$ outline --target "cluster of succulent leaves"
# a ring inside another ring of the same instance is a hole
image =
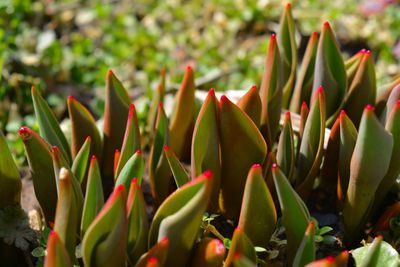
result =
[[[163,107],[166,73],[162,70],[159,84],[154,93],[145,129],[140,129],[135,107],[123,85],[110,70],[106,76],[105,107],[102,125],[98,125],[90,111],[74,97],[69,97],[67,102],[70,121],[71,140],[64,134],[48,104],[33,86],[31,92],[39,133],[25,126],[19,130],[31,172],[36,196],[43,212],[45,224],[52,228],[46,247],[45,266],[71,266],[76,263],[88,266],[254,266],[269,260],[261,254],[268,248],[280,216],[287,242],[285,262],[293,266],[347,266],[350,252],[346,251],[316,261],[317,244],[329,229],[319,228],[306,206],[314,189],[318,187],[335,194],[337,210],[342,214],[344,246],[350,248],[361,241],[367,223],[380,212],[386,196],[394,185],[400,172],[400,77],[396,77],[385,87],[377,90],[374,66],[370,51],[363,50],[344,62],[329,22],[324,24],[320,34],[312,33],[304,57],[298,68],[295,28],[290,5],[287,5],[281,19],[279,32],[270,39],[260,86],[253,86],[235,103],[223,95],[218,99],[211,88],[198,111],[193,68],[188,67],[175,99],[172,113],[168,117]],[[20,176],[1,134],[0,183],[0,208],[19,207],[21,188]],[[358,266],[375,266],[384,261],[398,266],[399,254],[379,236],[371,244],[351,252]],[[205,212],[218,215],[235,227],[228,241],[211,222],[215,215],[204,219]],[[154,215],[149,220],[142,186],[145,179],[150,183]],[[383,218],[395,224],[392,213]]]

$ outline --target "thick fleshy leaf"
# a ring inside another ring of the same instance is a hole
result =
[[[315,225],[313,221],[309,222],[302,241],[297,251],[293,264],[294,267],[302,267],[311,262],[314,261],[316,252],[315,241],[314,242],[315,232]]]
[[[364,110],[360,125],[357,139],[350,165],[350,176],[348,188],[343,210],[343,214],[345,229],[345,242],[353,242],[359,236],[364,225],[368,210],[371,206],[377,188],[387,172],[391,158],[393,146],[393,137],[384,128],[380,123],[375,115],[373,106],[368,105]]]
[[[323,259],[312,262],[306,265],[306,267],[347,267],[348,265],[349,252],[348,251],[344,251],[335,257],[331,256],[329,256]]]
[[[280,49],[282,62],[283,77],[285,84],[284,89],[283,87],[282,105],[284,108],[288,108],[289,104],[296,78],[297,64],[297,46],[295,38],[295,24],[292,16],[291,5],[292,4],[288,3],[285,8],[285,10],[281,17],[279,30],[278,37],[278,44]]]
[[[126,207],[126,196],[124,186],[120,184],[112,193],[102,209],[88,229],[82,241],[82,255],[85,266],[91,266],[95,267],[102,266],[110,266],[121,267],[125,266],[126,258],[126,248],[128,232],[128,227]]]
[[[393,78],[392,81],[385,85],[380,88],[377,92],[376,101],[375,99],[376,107],[376,111],[378,115],[380,115],[386,105],[386,103],[389,97],[392,92],[396,87],[400,86],[400,74],[399,74]]]
[[[178,189],[163,202],[154,216],[149,235],[149,246],[152,246],[159,241],[166,237],[170,240],[170,248],[167,255],[166,266],[186,266],[190,258],[191,251],[201,223],[203,214],[208,206],[212,189],[212,172],[206,171],[205,173]]]
[[[63,267],[68,267],[72,266],[72,263],[67,251],[63,243],[56,232],[52,231],[49,236],[47,243],[46,255],[45,258],[44,263],[44,267],[52,267],[56,266]]]
[[[272,168],[273,177],[282,213],[282,222],[285,228],[288,246],[288,262],[291,264],[301,243],[309,221],[310,221],[310,216],[306,206],[299,196],[292,187],[287,179],[275,163]]]
[[[165,263],[167,258],[167,254],[169,250],[169,243],[170,243],[168,238],[164,238],[161,240],[152,247],[143,255],[140,258],[136,264],[135,267],[143,267],[147,266],[148,261],[152,258],[156,258],[160,266],[165,266]]]
[[[202,239],[195,249],[195,253],[192,261],[191,266],[196,267],[218,267],[222,266],[222,264],[225,258],[226,250],[221,240],[207,237]]]
[[[87,168],[89,160],[90,151],[91,145],[91,139],[89,135],[86,139],[86,140],[77,154],[74,159],[73,162],[71,169],[73,173],[77,179],[81,184],[84,182],[86,173],[87,173]]]
[[[251,168],[247,177],[243,198],[238,226],[247,236],[255,246],[266,248],[275,229],[277,217],[275,206],[272,197],[264,180],[261,166],[258,164],[254,164]]]
[[[375,69],[372,57],[370,51],[366,51],[362,53],[362,57],[357,68],[356,72],[354,77],[349,85],[348,91],[344,99],[343,108],[346,112],[351,120],[355,124],[356,128],[359,124],[362,115],[363,109],[367,104],[373,104],[376,96],[376,84]]]
[[[275,34],[273,34],[270,39],[267,55],[266,57],[264,71],[260,88],[260,96],[262,104],[261,125],[261,131],[267,143],[268,147],[272,147],[279,128],[279,123],[282,104],[282,91],[284,86],[282,65],[280,57]]]
[[[177,93],[175,97],[175,104],[173,112],[171,116],[170,125],[169,129],[171,134],[170,137],[171,147],[176,154],[180,160],[190,159],[190,148],[192,137],[193,129],[195,121],[195,89],[194,76],[192,68],[189,65],[186,69],[185,75],[180,88]]]
[[[382,240],[384,238],[381,236],[379,236],[374,239],[372,243],[366,245],[366,246],[356,249],[351,252],[352,255],[355,260],[356,266],[365,267],[376,267],[380,266],[395,267],[400,265],[400,257],[398,253],[395,248],[394,248],[388,243]]]
[[[167,159],[172,172],[175,180],[175,182],[178,188],[190,181],[190,178],[184,167],[182,165],[179,160],[171,149],[166,145],[164,147],[164,154]]]
[[[236,220],[239,216],[243,193],[247,175],[252,164],[257,163],[264,164],[267,154],[267,146],[261,134],[251,119],[239,108],[226,97],[222,96],[220,102],[220,106],[221,110],[220,114],[221,158],[222,162],[221,175],[221,184],[222,198],[220,198],[220,205],[223,212],[227,217]]]
[[[27,127],[23,127],[19,129],[19,134],[24,144],[25,150],[33,180],[35,195],[43,211],[47,223],[54,222],[57,199],[57,190],[50,145],[36,133]]]
[[[113,159],[115,150],[120,149],[123,141],[129,109],[131,101],[127,92],[120,81],[116,77],[113,72],[109,69],[106,80],[106,91],[104,115],[103,140],[104,141],[102,163],[103,185],[107,184],[112,182],[110,178],[113,177]]]
[[[138,120],[134,104],[131,104],[129,110],[126,128],[124,139],[120,153],[118,162],[114,176],[118,177],[122,169],[135,152],[136,151],[141,149],[141,145],[140,140],[141,139]]]
[[[77,241],[78,218],[80,214],[78,216],[78,208],[72,182],[72,174],[69,170],[65,168],[61,168],[60,172],[59,181],[59,195],[57,205],[54,227],[54,231],[58,233],[60,240],[65,246],[67,252],[71,260],[75,260],[75,248]]]
[[[10,206],[15,205],[20,203],[22,183],[21,182],[20,174],[9,149],[7,145],[6,140],[2,132],[0,130],[0,209]]]
[[[104,204],[104,200],[102,184],[100,171],[96,157],[93,155],[91,159],[89,169],[87,182],[86,187],[86,191],[83,208],[81,224],[81,235],[83,236],[97,215],[100,211]]]
[[[328,90],[325,91],[326,107],[326,119],[332,116],[339,108],[344,98],[347,88],[347,78],[344,63],[336,39],[328,22],[325,22],[322,28],[321,34],[318,45],[315,66],[314,76],[312,97],[314,96],[320,86],[322,86]],[[332,122],[334,122],[334,118]]]
[[[72,141],[71,150],[72,154],[72,158],[75,158],[89,135],[90,139],[91,137],[90,155],[95,154],[97,158],[101,158],[102,141],[100,135],[99,131],[97,127],[96,122],[91,113],[78,101],[72,96],[68,96],[68,108],[69,116],[71,123]]]
[[[390,94],[387,100],[385,108],[382,113],[380,117],[380,118],[382,122],[386,122],[393,108],[400,99],[400,84],[394,88],[393,89]]]
[[[282,129],[279,140],[276,158],[276,162],[289,180],[292,181],[293,177],[294,168],[295,162],[294,136],[292,127],[291,118],[290,112],[286,112],[285,116]]]
[[[149,179],[151,184],[153,197],[157,206],[161,204],[164,199],[168,196],[171,191],[171,184],[174,183],[173,180],[167,159],[163,154],[163,147],[169,144],[169,139],[168,120],[164,111],[162,103],[159,106],[154,137],[152,145],[150,150],[149,161]]]
[[[191,173],[192,177],[196,177],[207,170],[211,170],[213,173],[213,188],[210,205],[211,211],[218,211],[219,202],[219,194],[221,182],[221,170],[220,147],[218,124],[218,101],[215,96],[214,90],[212,88],[208,94],[206,99],[203,104],[197,118],[193,134],[192,144],[191,167]]]
[[[123,184],[127,190],[129,190],[132,178],[137,178],[140,185],[143,177],[145,164],[144,159],[142,152],[139,150],[134,153],[126,163],[122,170],[121,171],[116,181],[115,186],[117,186]]]
[[[165,94],[165,83],[166,71],[167,70],[163,69],[160,72],[160,81],[158,85],[151,98],[151,102],[147,117],[147,130],[151,135],[154,131],[155,123],[156,122],[157,112],[159,104],[163,102]]]
[[[387,118],[385,128],[388,132],[392,134],[393,140],[393,149],[391,158],[389,168],[386,174],[380,183],[376,192],[380,192],[375,197],[374,210],[378,209],[387,194],[394,184],[400,173],[400,100],[398,100],[396,104],[392,109]]]
[[[341,112],[341,114],[339,118],[340,122],[340,142],[339,147],[338,170],[339,174],[338,187],[338,199],[343,201],[347,190],[350,177],[350,168],[351,158],[353,154],[356,143],[358,133],[356,128],[352,122],[348,117],[345,112]]]
[[[300,118],[299,134],[300,140],[302,139],[304,132],[304,130],[308,116],[310,111],[308,106],[306,102],[303,102],[301,107]],[[299,148],[301,147],[299,146],[298,146]]]
[[[128,228],[128,235],[127,246],[128,260],[132,265],[137,262],[141,255],[143,255],[147,250],[148,231],[149,231],[148,219],[146,209],[146,204],[139,182],[136,178],[132,180],[127,201]]]
[[[313,84],[315,64],[318,40],[318,32],[313,32],[310,37],[306,48],[301,66],[298,75],[294,89],[293,95],[290,104],[290,111],[297,113],[300,113],[302,102],[308,102],[311,97],[311,95]]]
[[[46,102],[33,86],[31,92],[36,118],[38,122],[40,134],[49,144],[59,147],[65,159],[70,163],[71,161],[71,154],[70,150],[69,145],[62,131],[56,118],[52,112],[50,108]]]
[[[257,127],[259,127],[261,122],[261,116],[262,106],[261,99],[256,86],[252,86],[247,92],[246,94],[245,94],[238,100],[237,105],[240,108],[251,118]]]
[[[296,190],[303,199],[307,199],[313,187],[315,178],[318,173],[323,155],[324,147],[325,125],[325,108],[324,91],[322,87],[321,87],[316,93],[312,102],[311,109],[308,115],[303,134],[300,146],[300,149],[297,161],[297,169],[295,174]]]
[[[255,251],[254,246],[251,241],[243,230],[239,228],[236,228],[233,234],[231,245],[229,249],[229,251],[224,263],[224,267],[229,267],[233,266],[233,261],[237,253],[244,256],[250,260],[251,262],[256,263],[257,256]]]

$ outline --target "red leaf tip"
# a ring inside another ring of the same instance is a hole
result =
[[[89,141],[90,143],[91,139],[91,136],[87,136],[85,140],[85,141]]]
[[[398,100],[395,105],[396,110],[398,108],[400,108],[400,100]]]
[[[109,77],[113,75],[113,72],[110,68],[107,73],[107,74]]]
[[[289,111],[288,110],[285,114],[285,119],[290,119],[291,117],[291,112]]]
[[[148,259],[148,263],[153,264],[159,263],[158,262],[158,261],[155,257],[151,257]]]
[[[314,38],[318,37],[318,32],[314,31],[313,33],[312,31],[311,37]]]
[[[214,173],[210,170],[206,170],[203,174],[206,178],[212,178],[213,174]]]
[[[286,10],[290,10],[292,6],[290,2],[286,4]]]
[[[256,85],[252,85],[250,89],[251,90],[256,91],[257,90],[257,86]]]
[[[321,85],[320,85],[317,90],[317,94],[320,94],[324,92],[324,87]]]
[[[257,163],[258,164],[253,164],[251,168],[254,169],[260,169],[261,167],[261,165]]]
[[[50,237],[53,238],[57,237],[58,236],[56,231],[52,230],[50,233]]]
[[[240,252],[235,252],[234,255],[234,259],[237,260],[241,257],[241,256]]]
[[[135,105],[132,103],[129,108],[128,118],[131,118],[133,115],[134,110],[135,112]]]
[[[334,263],[335,262],[335,258],[332,256],[328,256],[326,257],[326,261],[328,261],[330,263]]]
[[[330,23],[327,21],[325,21],[323,25],[325,29],[326,28],[330,28]]]
[[[29,133],[30,129],[27,127],[24,126],[22,127],[18,130],[19,135],[24,138],[30,135]]]
[[[369,50],[365,50],[364,54],[367,55],[371,55],[371,51]]]
[[[186,71],[191,72],[193,71],[193,69],[191,65],[187,65],[186,70]]]
[[[221,104],[224,103],[229,102],[229,100],[227,96],[226,95],[222,95],[220,99]]]
[[[159,242],[162,243],[160,242],[165,243],[169,243],[169,238],[166,236],[162,238]]]
[[[270,40],[273,41],[277,40],[276,39],[276,35],[277,34],[273,33],[272,32]]]
[[[68,103],[69,103],[75,100],[75,97],[73,95],[69,95],[67,99]]]
[[[306,102],[304,101],[303,100],[301,107],[301,109],[308,109],[308,106]]]
[[[374,111],[375,107],[373,105],[369,104],[367,106],[366,104],[365,110],[368,111]]]
[[[273,163],[272,166],[272,171],[274,171],[274,172],[278,170],[278,165],[275,163]]]
[[[159,102],[159,106],[158,104],[159,109],[163,109],[164,105],[163,107],[163,102]]]
[[[142,155],[142,151],[139,149],[140,150],[136,150],[135,153],[136,154],[139,156],[140,155]]]
[[[115,189],[114,192],[116,193],[120,193],[125,190],[125,188],[124,184],[120,184],[122,185],[118,185]]]
[[[341,110],[340,113],[340,118],[341,118],[346,115],[346,111],[345,110]]]
[[[138,181],[137,177],[134,177],[131,181],[131,185],[134,185],[138,183]]]
[[[97,160],[96,155],[92,155],[91,157],[91,161],[93,161]]]
[[[214,88],[210,88],[208,94],[211,95],[215,95],[215,89]]]
[[[163,149],[165,150],[163,151],[169,151],[170,149],[168,145],[164,145]]]

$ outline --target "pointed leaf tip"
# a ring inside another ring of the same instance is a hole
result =
[[[163,102],[160,101],[158,107],[159,105],[159,109],[163,109],[164,105],[163,106]]]
[[[272,171],[274,172],[278,171],[278,165],[275,163],[273,163],[272,166]]]
[[[290,10],[292,6],[290,2],[286,4],[286,10]]]
[[[212,178],[213,174],[214,173],[210,170],[206,170],[203,174],[204,176],[208,178]]]
[[[229,100],[226,95],[222,95],[220,99],[221,104],[229,102]]]
[[[311,35],[312,37],[313,38],[319,37],[318,36],[318,32],[314,31],[314,33],[313,31]]]
[[[28,138],[30,135],[29,131],[31,130],[27,127],[21,127],[18,131],[19,136],[24,140]]]
[[[134,154],[141,155],[142,155],[142,151],[140,150],[136,150]]]
[[[209,95],[214,96],[215,94],[215,89],[214,88],[210,88],[208,93]]]
[[[365,111],[374,111],[375,109],[375,107],[373,105],[369,104],[367,106],[366,104]]]
[[[327,21],[325,21],[323,25],[325,29],[326,28],[330,28],[330,23]]]
[[[276,33],[272,33],[270,39],[270,41],[276,41]]]
[[[191,65],[187,65],[186,70],[186,71],[191,72],[193,71],[193,69]]]
[[[258,164],[253,164],[252,167],[252,169],[260,169],[261,167],[261,165],[257,163]]]
[[[170,149],[168,145],[164,145],[164,151],[169,151]]]
[[[256,90],[258,91],[258,89],[256,85],[252,85],[250,89],[251,90],[253,91]]]
[[[324,93],[324,87],[321,85],[320,85],[317,91],[317,95],[318,94]]]
[[[114,74],[112,70],[110,68],[107,73],[108,76],[113,76]]]
[[[135,177],[131,180],[131,184],[132,186],[137,184],[138,182],[138,181],[137,177]]]
[[[69,95],[67,99],[68,103],[69,103],[75,100],[75,97],[73,95]]]
[[[94,155],[91,156],[91,161],[93,161],[97,160],[96,156]]]

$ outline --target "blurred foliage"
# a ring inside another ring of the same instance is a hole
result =
[[[17,155],[22,154],[22,147],[14,134],[20,126],[25,125],[35,128],[35,120],[32,116],[32,106],[30,98],[30,86],[36,85],[59,116],[64,118],[65,110],[64,95],[73,95],[91,107],[95,114],[101,114],[103,107],[102,93],[104,86],[104,78],[108,67],[113,69],[134,98],[144,95],[138,107],[143,110],[159,78],[160,69],[167,68],[169,89],[181,80],[186,65],[192,65],[196,72],[196,78],[214,74],[217,79],[214,83],[216,90],[237,89],[247,89],[253,84],[259,84],[269,34],[277,30],[278,22],[283,2],[276,0],[227,0],[195,1],[173,0],[160,1],[152,0],[122,1],[110,0],[1,0],[0,7],[0,129],[8,133],[8,139]],[[366,12],[362,5],[372,1],[355,1],[343,0],[329,1],[308,0],[304,1],[293,1],[294,15],[300,30],[297,35],[300,51],[304,50],[306,40],[312,31],[319,31],[321,23],[327,19],[331,22],[345,51],[350,55],[364,47],[371,48],[378,62],[377,69],[379,82],[384,81],[399,68],[394,48],[400,37],[400,19],[399,4],[393,4],[375,12]],[[209,89],[205,83],[202,89]]]

